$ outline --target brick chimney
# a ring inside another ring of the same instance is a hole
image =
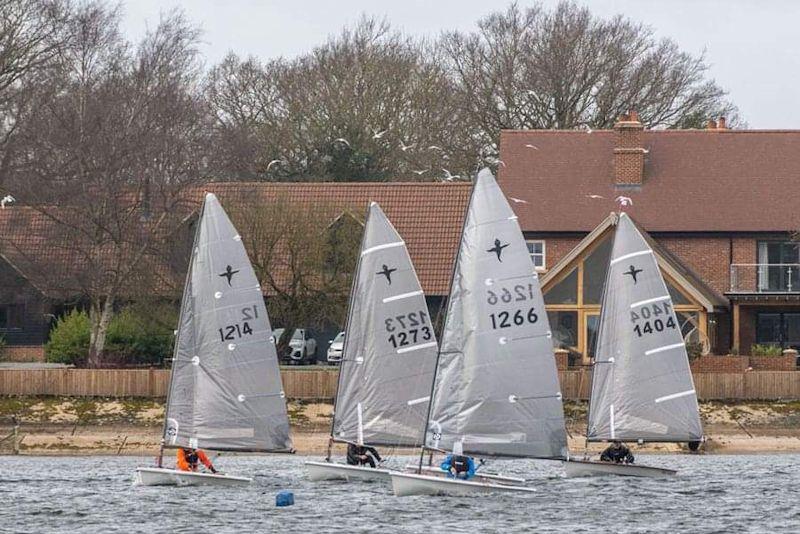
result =
[[[717,129],[717,122],[713,119],[709,119],[707,122],[706,129],[709,130],[713,130]]]
[[[719,117],[718,120],[718,124],[717,122],[718,129],[724,130],[727,129],[726,122],[726,118],[724,117]]]
[[[636,187],[642,184],[643,178],[645,149],[642,145],[642,136],[643,126],[639,119],[637,112],[633,111],[622,116],[614,126],[616,135],[614,153],[614,163],[615,185],[619,187]]]

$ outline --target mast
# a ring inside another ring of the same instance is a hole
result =
[[[181,302],[181,312],[178,319],[178,326],[173,348],[173,356],[170,371],[170,378],[165,407],[165,413],[162,428],[162,433],[157,464],[160,469],[163,464],[163,454],[165,446],[165,438],[167,430],[167,415],[173,388],[175,371],[175,362],[178,355],[178,351],[180,340],[185,305],[188,299],[191,299],[190,284],[195,255],[194,251],[197,245],[205,209],[205,199],[201,205],[200,213],[198,217],[192,244],[190,260],[185,279]]]
[[[330,461],[331,455],[332,444],[337,441],[334,434],[334,430],[336,421],[338,400],[341,389],[341,384],[344,367],[348,362],[347,355],[349,354],[348,349],[349,338],[348,333],[350,330],[351,318],[353,311],[353,301],[359,275],[361,269],[362,257],[361,253],[364,248],[364,244],[366,236],[366,230],[370,218],[372,201],[367,207],[363,233],[362,234],[356,266],[351,284],[350,298],[348,302],[348,311],[344,329],[345,335],[342,350],[343,357],[340,362],[337,378],[337,383],[336,394],[334,398],[333,411],[331,419],[330,436],[327,450],[326,461]]]
[[[449,311],[453,302],[451,298],[453,288],[453,284],[459,264],[466,226],[468,221],[469,215],[476,189],[477,179],[477,174],[471,187],[470,196],[464,214],[458,247],[451,274],[445,317],[442,327],[442,338],[447,327],[450,316]],[[433,378],[430,391],[428,409],[425,421],[425,426],[423,434],[423,440],[420,452],[418,471],[421,475],[425,452],[428,450],[427,443],[427,437],[429,429],[431,413],[433,408],[434,395],[439,372],[439,365],[442,352],[441,339],[437,350]]]

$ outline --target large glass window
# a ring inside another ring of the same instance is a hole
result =
[[[4,305],[0,305],[0,330],[18,330],[22,329],[24,322],[24,306],[16,304],[8,304]]]
[[[578,273],[577,269],[573,269],[565,278],[556,284],[545,293],[544,298],[546,304],[577,304],[577,285]]]
[[[756,323],[756,343],[761,344],[780,346],[783,348],[800,348],[800,313],[791,312],[783,313],[758,313]]]
[[[595,357],[597,338],[599,327],[599,314],[590,314],[586,316],[587,351],[586,355],[591,358]]]
[[[759,265],[758,272],[758,287],[760,291],[795,291],[800,290],[800,244],[793,242],[763,242],[758,242],[758,261]]]
[[[562,348],[575,350],[578,344],[578,315],[577,311],[548,311],[548,318],[553,336],[553,342],[554,348]]]
[[[612,242],[611,238],[606,238],[585,258],[583,265],[583,300],[584,304],[600,304],[602,297],[602,293],[611,252]]]

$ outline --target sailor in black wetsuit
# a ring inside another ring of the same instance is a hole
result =
[[[602,453],[599,461],[607,462],[631,464],[634,463],[634,457],[629,448],[620,441],[613,441]]]
[[[350,443],[348,444],[346,460],[349,465],[362,465],[369,464],[371,468],[376,468],[376,461],[381,462],[382,460],[378,452],[375,448],[367,446],[361,446]]]

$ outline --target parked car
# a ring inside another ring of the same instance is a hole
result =
[[[329,347],[327,351],[327,362],[332,364],[336,364],[340,363],[342,359],[343,353],[344,340],[345,332],[339,332],[333,340],[329,342]]]
[[[289,342],[289,346],[281,353],[278,354],[279,359],[282,363],[295,364],[314,364],[316,360],[317,345],[316,341],[309,330],[300,328],[295,330]],[[273,330],[273,339],[277,343],[284,331],[283,327]]]

